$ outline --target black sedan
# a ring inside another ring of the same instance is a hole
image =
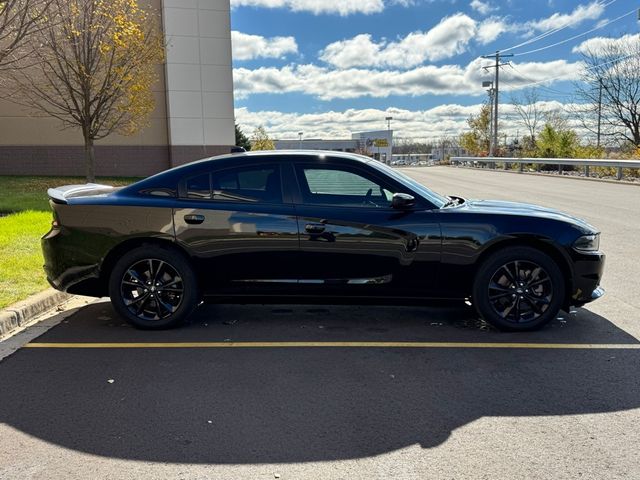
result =
[[[203,160],[169,170],[124,188],[96,185],[68,186],[49,190],[54,217],[51,231],[42,239],[46,273],[51,286],[67,292],[100,297],[110,295],[115,310],[136,327],[154,329],[171,327],[182,323],[202,300],[235,302],[358,303],[411,303],[432,300],[470,301],[484,320],[504,330],[529,330],[539,328],[554,318],[560,310],[590,302],[603,294],[600,284],[605,258],[599,250],[599,232],[587,223],[563,213],[538,206],[500,201],[470,200],[455,196],[443,197],[396,170],[367,157],[334,152],[280,151],[232,154]]]

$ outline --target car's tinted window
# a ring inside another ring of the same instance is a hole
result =
[[[302,191],[304,203],[346,206],[384,207],[390,205],[393,194],[390,187],[380,184],[375,180],[361,173],[347,168],[332,167],[298,166],[297,171],[302,184]]]
[[[220,201],[282,203],[282,189],[279,165],[260,165],[260,166],[232,168],[191,177],[186,180],[186,194],[189,199],[203,199]]]
[[[150,188],[144,189],[139,192],[142,195],[146,195],[160,197],[176,197],[176,190],[171,188],[158,187],[160,188]]]
[[[210,175],[207,173],[192,177],[187,179],[186,185],[187,197],[194,199],[211,199],[211,194]]]
[[[220,201],[240,201],[251,202],[282,203],[282,191],[279,167],[275,165],[262,165],[250,167],[241,167],[233,169],[228,169],[212,174],[212,185],[213,199]]]

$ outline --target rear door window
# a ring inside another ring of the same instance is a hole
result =
[[[188,178],[186,182],[187,197],[193,199],[211,199],[211,193],[210,174],[206,173],[193,177]]]
[[[231,168],[190,177],[186,181],[186,197],[192,199],[256,203],[260,202],[281,204],[283,200],[282,193],[282,184],[279,164]]]

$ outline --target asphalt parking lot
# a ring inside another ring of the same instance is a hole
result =
[[[0,364],[0,478],[294,478],[568,478],[640,478],[640,307],[636,298],[639,283],[633,275],[637,261],[637,240],[640,236],[640,187],[447,168],[404,169],[441,193],[529,201],[559,208],[586,218],[604,231],[602,247],[609,255],[605,283],[607,296],[595,304],[561,316],[539,333],[501,334],[474,319],[473,312],[465,306],[420,307],[209,305],[200,308],[186,328],[162,332],[141,332],[124,325],[105,301],[85,306]]]

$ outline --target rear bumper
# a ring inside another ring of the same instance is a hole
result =
[[[100,279],[99,264],[93,263],[81,258],[81,250],[68,242],[60,229],[55,228],[42,238],[41,245],[45,262],[43,266],[48,282],[54,289],[68,293],[99,297],[106,295],[106,290]]]

